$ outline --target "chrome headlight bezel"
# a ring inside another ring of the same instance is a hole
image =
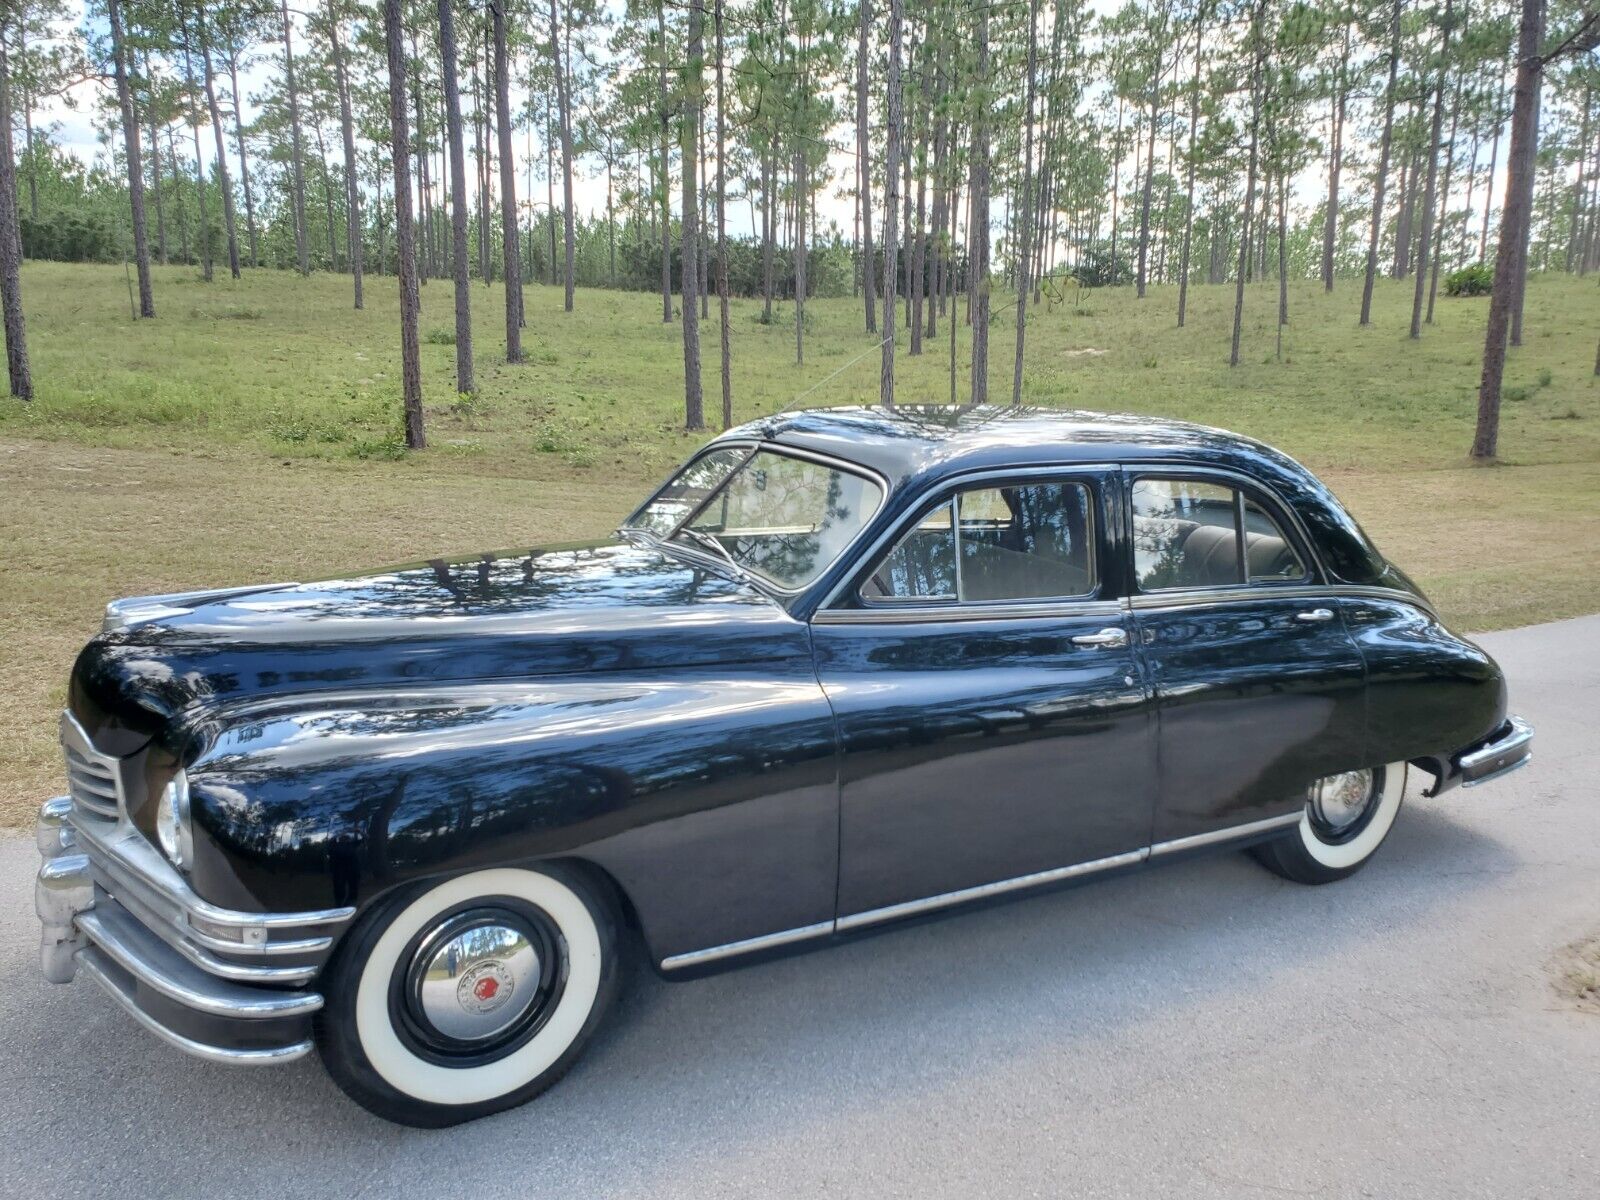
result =
[[[154,825],[157,844],[169,860],[180,869],[189,866],[193,860],[193,843],[190,795],[186,774],[181,768],[163,789],[158,801]]]

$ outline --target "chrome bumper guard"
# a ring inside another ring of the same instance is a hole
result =
[[[41,807],[36,837],[43,860],[36,883],[36,909],[42,924],[41,955],[43,974],[53,982],[68,983],[81,968],[148,1029],[178,1048],[209,1060],[241,1064],[282,1062],[299,1058],[311,1050],[310,1018],[324,1003],[320,994],[297,987],[312,980],[331,949],[334,935],[354,914],[349,908],[297,913],[249,913],[218,908],[197,896],[178,872],[131,826],[77,810],[69,797],[59,797]]]
[[[1487,782],[1525,766],[1531,759],[1533,729],[1528,723],[1512,715],[1488,741],[1457,756],[1456,765],[1463,787],[1470,787]]]

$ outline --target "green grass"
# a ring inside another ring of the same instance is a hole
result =
[[[706,435],[683,432],[681,329],[661,322],[657,295],[583,291],[565,315],[559,288],[527,289],[526,365],[503,364],[503,291],[475,285],[476,392],[454,392],[453,293],[444,280],[423,288],[422,345],[430,450],[407,455],[399,444],[397,300],[392,279],[369,278],[366,311],[352,312],[347,279],[260,272],[204,285],[190,269],[156,271],[157,321],[131,322],[122,269],[28,263],[23,279],[38,399],[0,402],[0,673],[15,737],[0,767],[0,823],[22,823],[59,774],[52,730],[72,656],[112,595],[266,579],[302,578],[431,555],[601,533]],[[1381,282],[1371,327],[1356,326],[1357,287],[1345,281],[1331,297],[1311,283],[1292,287],[1282,362],[1274,358],[1276,287],[1249,290],[1242,366],[1226,367],[1231,288],[1193,288],[1188,328],[1174,328],[1175,290],[1089,292],[1030,310],[1025,397],[1032,403],[1170,415],[1220,425],[1275,443],[1322,473],[1391,556],[1418,576],[1458,627],[1479,630],[1596,610],[1600,574],[1600,382],[1592,375],[1599,303],[1594,281],[1547,276],[1529,286],[1526,345],[1511,354],[1499,467],[1468,465],[1487,299],[1438,299],[1438,321],[1417,344],[1406,339],[1411,284]],[[792,306],[762,325],[758,301],[733,305],[734,419],[770,414],[822,380],[806,404],[875,401],[879,360],[855,299],[808,304],[805,366],[795,365]],[[947,399],[949,327],[943,320],[925,355],[909,358],[902,330],[898,393],[903,404]],[[1014,325],[1001,310],[992,336],[992,396],[1009,398]],[[702,325],[708,419],[720,418],[715,319]],[[958,395],[967,395],[968,329],[958,326]]]

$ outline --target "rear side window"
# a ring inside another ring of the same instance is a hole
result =
[[[989,602],[1083,597],[1097,590],[1092,545],[1091,491],[1082,483],[1054,482],[968,489],[926,516],[882,561],[862,590],[868,600]]]
[[[1185,479],[1141,478],[1132,487],[1133,544],[1136,581],[1141,591],[1228,586],[1247,582],[1302,581],[1308,576],[1305,565],[1277,522],[1253,498],[1225,485]]]

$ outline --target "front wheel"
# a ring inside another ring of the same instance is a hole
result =
[[[1288,834],[1252,848],[1251,853],[1272,872],[1292,881],[1307,884],[1322,884],[1346,878],[1365,865],[1385,839],[1401,807],[1407,773],[1405,762],[1380,767],[1347,772],[1317,780],[1310,786],[1302,819]]]
[[[550,1086],[568,1069],[598,1025],[616,992],[619,956],[615,908],[606,892],[581,872],[561,864],[542,864],[538,870],[501,868],[479,871],[403,889],[374,907],[346,937],[324,977],[326,1005],[316,1021],[317,1046],[330,1075],[349,1096],[380,1117],[416,1127],[443,1127],[523,1104]]]

